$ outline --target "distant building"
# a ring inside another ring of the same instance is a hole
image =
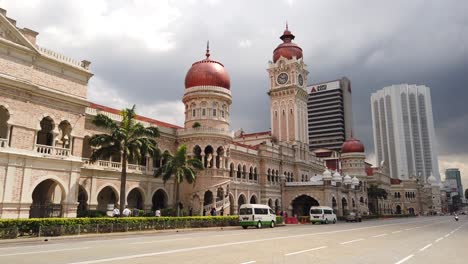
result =
[[[446,181],[447,180],[454,180],[456,181],[457,191],[460,196],[460,198],[464,197],[464,190],[462,185],[461,176],[460,172],[458,168],[449,168],[451,169],[446,169],[445,174]]]
[[[351,83],[348,78],[344,77],[338,80],[314,84],[307,87],[308,97],[307,110],[308,108],[308,121],[309,149],[313,150],[325,148],[332,150],[339,151],[345,140],[351,137],[352,129],[352,112],[351,89]]]
[[[416,85],[401,84],[386,87],[372,94],[371,101],[374,140],[377,162],[378,164],[384,161],[389,165],[391,178],[408,179],[413,175],[426,182],[428,178],[432,175],[440,182],[440,177],[438,167],[437,151],[436,147],[430,91],[429,87],[422,85]]]

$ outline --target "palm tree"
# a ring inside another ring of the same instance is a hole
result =
[[[142,157],[151,156],[157,156],[159,152],[155,138],[159,136],[159,130],[155,127],[145,127],[136,121],[135,104],[131,109],[127,108],[121,111],[122,120],[118,123],[110,118],[102,114],[98,114],[91,122],[98,127],[104,129],[109,133],[103,134],[97,134],[92,136],[90,140],[90,145],[96,148],[90,157],[91,163],[103,157],[110,157],[117,154],[120,154],[122,164],[121,175],[120,198],[120,212],[124,210],[126,203],[125,199],[126,195],[127,163],[132,160],[141,160]]]
[[[375,212],[374,213],[378,214],[378,199],[384,198],[385,199],[386,199],[388,194],[387,194],[386,190],[378,187],[377,185],[371,184],[367,190],[369,201],[373,201],[372,204],[374,204],[375,208]]]
[[[187,147],[183,143],[178,149],[174,155],[172,155],[167,151],[163,153],[162,157],[165,162],[159,169],[155,171],[155,177],[160,177],[161,175],[165,184],[171,177],[173,174],[174,178],[175,198],[177,210],[177,217],[180,213],[180,197],[179,188],[184,179],[191,184],[195,182],[196,178],[196,172],[203,169],[203,164],[199,159],[187,157]]]

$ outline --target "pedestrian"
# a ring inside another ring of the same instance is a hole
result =
[[[193,210],[191,206],[189,209],[189,216],[192,216],[193,212]]]
[[[224,214],[224,208],[221,208],[220,213],[221,216],[225,215]]]
[[[123,216],[126,217],[130,216],[131,212],[129,208],[128,210],[128,206],[127,208],[126,206],[122,213]]]
[[[158,217],[162,216],[161,215],[161,212],[158,207],[155,212],[155,216]]]
[[[119,209],[115,207],[113,210],[113,217],[119,217],[120,215],[120,210]]]
[[[139,216],[139,210],[136,208],[134,208],[132,212],[132,215],[135,217]]]
[[[206,209],[204,207],[203,212],[203,216],[206,216]]]

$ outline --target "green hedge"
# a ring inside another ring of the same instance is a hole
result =
[[[235,226],[239,225],[238,220],[238,216],[218,216],[214,217],[208,216],[197,216],[193,217],[129,217],[113,218],[109,217],[95,218],[53,218],[19,219],[0,219],[0,238],[14,238],[20,236],[50,236],[73,235],[91,233],[104,233],[133,231],[184,228]]]

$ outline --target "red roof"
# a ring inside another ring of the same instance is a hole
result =
[[[391,184],[399,184],[402,182],[400,181],[402,180],[398,179],[391,178],[390,181],[391,179]]]
[[[256,136],[271,135],[271,131],[265,131],[263,132],[258,132],[247,134],[243,133],[245,134],[242,134],[242,137],[252,137]]]
[[[138,115],[136,117],[137,121],[138,120],[147,122],[155,125],[161,127],[172,128],[177,129],[182,127],[164,122],[146,117]],[[93,103],[91,103],[90,106],[92,108],[103,111],[115,114],[120,114],[120,110],[105,106]]]
[[[247,148],[254,150],[258,150],[259,146],[259,144],[257,145],[250,145],[244,144],[237,142],[233,142],[234,145],[236,145]]]

